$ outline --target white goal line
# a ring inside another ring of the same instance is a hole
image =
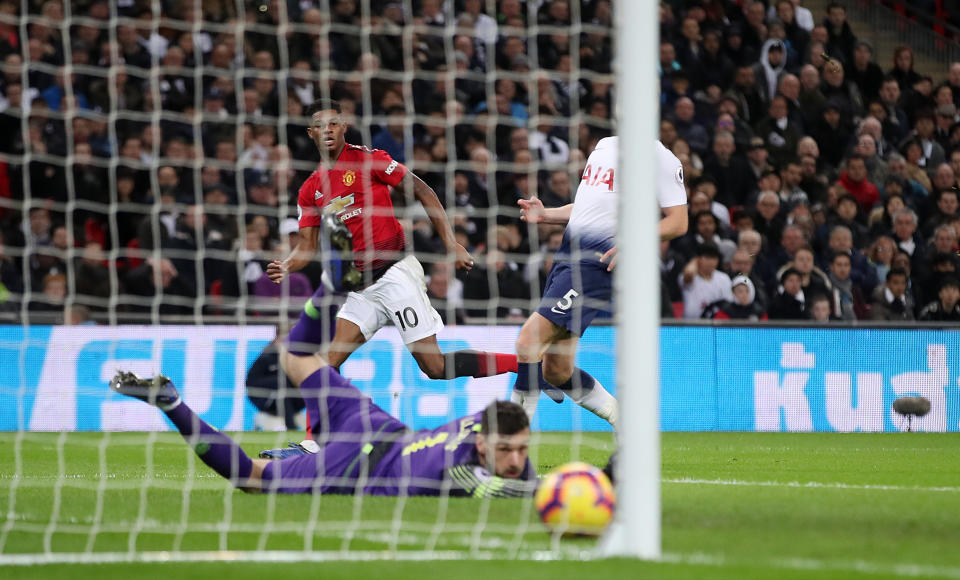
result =
[[[237,563],[255,562],[280,563],[303,563],[401,561],[504,560],[549,561],[594,560],[598,558],[591,550],[572,550],[519,552],[513,557],[504,557],[502,552],[478,551],[406,551],[249,551],[147,552],[61,553],[0,555],[0,566],[62,565],[67,564],[98,564],[207,563],[214,562]],[[912,577],[935,576],[960,580],[960,568],[932,566],[912,563],[883,564],[859,560],[854,561],[802,558],[773,558],[769,560],[746,562],[726,558],[721,554],[697,553],[666,553],[658,561],[662,564],[676,564],[715,567],[746,565],[769,566],[782,569],[818,571],[833,570]]]

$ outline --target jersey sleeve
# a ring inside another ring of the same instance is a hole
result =
[[[316,186],[316,179],[314,173],[303,182],[298,194],[298,203],[297,207],[298,215],[298,222],[301,229],[307,227],[318,227],[321,223],[321,215],[317,202],[316,193],[320,191]]]
[[[513,479],[503,478],[492,474],[482,466],[474,464],[463,464],[448,468],[447,475],[456,488],[475,498],[503,498],[532,496],[535,492],[538,484],[538,480],[529,467],[525,471],[528,475],[529,479]]]
[[[392,187],[396,187],[401,182],[408,172],[408,168],[404,165],[393,159],[387,152],[380,150],[374,150],[374,161],[371,169],[374,177],[378,180]]]
[[[656,147],[658,154],[658,189],[657,193],[659,205],[663,208],[684,205],[688,202],[685,188],[682,164],[678,158],[658,141]]]

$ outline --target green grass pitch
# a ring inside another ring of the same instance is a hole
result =
[[[826,434],[668,433],[663,434],[663,561],[585,560],[595,540],[552,538],[541,527],[530,500],[495,500],[247,495],[235,491],[194,457],[177,434],[24,434],[0,433],[0,559],[43,551],[92,553],[205,552],[302,550],[339,556],[355,554],[402,559],[281,564],[257,562],[70,564],[0,567],[1,578],[211,578],[319,577],[328,578],[497,578],[626,578],[960,578],[960,446],[956,434]],[[602,466],[614,445],[607,434],[539,434],[532,455],[541,472],[575,457]],[[239,436],[247,452],[286,443],[287,434],[244,433]],[[424,549],[453,560],[403,561],[404,556]]]

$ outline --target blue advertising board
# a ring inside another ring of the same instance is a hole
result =
[[[661,328],[660,400],[662,429],[670,431],[904,431],[907,421],[890,410],[894,398],[919,394],[931,400],[931,413],[913,422],[914,431],[960,431],[960,339],[955,331],[917,330],[683,326]],[[218,429],[251,430],[256,411],[245,397],[245,373],[264,346],[276,336],[273,326],[225,327],[221,326],[31,327],[0,327],[0,430],[77,431],[170,429],[169,424],[156,409],[111,393],[105,386],[115,371],[121,368],[147,375],[162,371],[175,381],[190,406]],[[482,379],[430,380],[422,373],[393,329],[384,329],[342,365],[343,374],[382,407],[415,428],[425,428],[480,409],[495,398],[508,398],[514,379],[513,373]],[[576,362],[615,394],[615,327],[598,327],[589,329],[582,339]],[[447,327],[438,337],[442,350],[472,349],[511,353],[518,327]],[[558,406],[543,397],[533,427],[542,430],[609,430],[608,424],[567,401]],[[652,375],[625,380],[621,388],[653,388]]]

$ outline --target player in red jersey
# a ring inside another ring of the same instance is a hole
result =
[[[465,350],[443,354],[435,337],[444,324],[427,297],[423,267],[413,255],[405,255],[405,234],[394,213],[390,195],[391,187],[405,187],[421,203],[458,269],[470,270],[475,262],[465,248],[456,242],[444,210],[435,192],[419,178],[385,152],[346,143],[339,102],[321,99],[309,106],[310,126],[307,131],[321,153],[322,162],[300,189],[298,203],[301,240],[288,258],[268,264],[267,276],[279,284],[288,273],[304,268],[316,255],[321,225],[328,230],[349,229],[341,238],[352,239],[353,265],[344,265],[345,274],[334,275],[334,282],[350,281],[348,298],[338,312],[333,339],[324,358],[336,369],[360,346],[387,324],[396,326],[422,371],[432,379],[447,379],[463,376],[481,377],[517,371],[516,355]],[[303,345],[320,345],[323,327],[319,310],[311,299],[298,322],[290,332],[287,357],[310,356],[314,353]]]

